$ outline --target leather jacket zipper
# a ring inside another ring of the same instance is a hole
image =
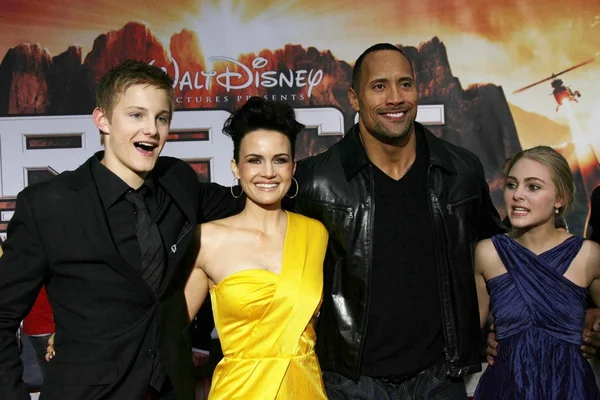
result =
[[[342,211],[346,211],[348,214],[348,218],[353,220],[354,216],[354,210],[352,207],[339,205],[337,204],[324,201],[315,200],[311,200],[312,203],[322,205],[326,207]]]
[[[444,236],[445,245],[446,251],[446,261],[448,269],[452,269],[452,262],[449,256],[451,252],[451,247],[450,243],[448,239],[449,235],[440,204],[439,203],[439,199],[434,195],[440,213],[440,217],[442,221]],[[451,366],[452,358],[449,348],[449,342],[451,341],[449,337],[446,337],[446,345],[444,348],[445,357],[448,365],[447,368],[447,376],[451,375],[452,364]],[[447,205],[448,210],[451,215],[451,207],[459,205],[465,202],[473,199],[473,197],[466,199],[452,205]],[[448,330],[445,317],[444,310],[442,310],[443,325],[447,335],[448,334]],[[441,301],[442,303],[442,307],[445,307],[444,301],[448,299],[442,298]]]
[[[371,246],[368,252],[370,256],[368,262],[368,278],[367,287],[369,287],[368,292],[367,305],[362,326],[361,329],[362,335],[360,339],[359,350],[357,360],[357,364],[355,367],[357,378],[360,376],[360,371],[362,363],[363,354],[365,343],[365,339],[368,333],[368,322],[370,317],[371,293],[372,274],[373,262],[373,248]],[[370,172],[371,176],[369,190],[370,188],[369,195],[372,202],[370,212],[368,213],[369,219],[369,228],[374,227],[375,209],[375,203],[374,199],[375,195],[375,189],[373,175],[373,169],[370,165]]]
[[[427,171],[427,182],[429,186],[429,197],[428,201],[430,212],[430,216],[434,225],[434,229],[436,226],[436,219],[434,216],[434,208],[436,208],[440,215],[441,222],[443,226],[443,238],[438,237],[435,241],[436,245],[445,248],[445,262],[450,263],[449,256],[450,246],[448,240],[448,233],[441,206],[439,200],[435,194],[433,189],[430,184],[430,171],[432,166],[430,164]],[[452,357],[449,348],[449,334],[447,326],[446,307],[446,293],[441,288],[440,301],[442,308],[441,313],[444,341],[445,341],[445,345],[443,349],[447,367],[447,375],[450,376]],[[470,198],[451,205],[447,205],[448,214],[453,215],[452,207],[456,206],[471,199]],[[443,266],[438,264],[437,266],[439,275],[439,269]],[[440,274],[440,286],[442,283],[442,277]],[[439,243],[440,238],[444,243]]]
[[[447,204],[446,206],[449,215],[453,215],[452,207],[453,208],[454,208],[464,203],[472,200],[477,198],[478,196],[476,195],[462,200],[456,203],[452,204]]]

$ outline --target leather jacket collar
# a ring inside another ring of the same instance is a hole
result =
[[[343,144],[340,148],[340,156],[347,180],[349,181],[363,168],[370,163],[360,137],[359,128],[359,124],[355,124],[346,134],[342,140]],[[415,122],[415,133],[424,135],[426,140],[429,156],[429,165],[440,167],[455,175],[457,172],[451,157],[445,145],[441,140],[424,128],[421,123]]]

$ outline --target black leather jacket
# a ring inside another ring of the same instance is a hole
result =
[[[324,287],[323,302],[317,325],[317,352],[322,369],[337,372],[355,380],[359,377],[362,354],[369,313],[371,272],[373,255],[374,192],[373,170],[359,137],[358,125],[354,125],[342,140],[320,155],[303,160],[298,163],[296,175],[299,185],[299,193],[295,199],[294,209],[298,212],[322,221],[331,235],[324,267]],[[480,371],[480,326],[473,266],[474,246],[478,241],[503,231],[499,216],[490,199],[489,190],[480,161],[474,154],[438,138],[417,122],[416,129],[424,132],[429,152],[428,182],[430,211],[433,224],[439,277],[446,359],[450,376],[457,377]]]

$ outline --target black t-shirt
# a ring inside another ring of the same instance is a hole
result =
[[[382,376],[412,374],[427,368],[443,354],[443,343],[440,293],[435,253],[432,216],[429,208],[427,179],[428,153],[425,139],[422,133],[417,132],[416,160],[404,176],[396,182],[373,164],[375,191],[374,241],[369,320],[363,353],[361,374],[371,376]]]

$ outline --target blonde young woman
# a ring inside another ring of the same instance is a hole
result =
[[[487,318],[490,306],[495,319],[496,338],[499,343],[498,353],[493,366],[488,367],[481,378],[474,399],[580,400],[600,399],[593,372],[580,351],[588,287],[597,305],[600,300],[600,245],[555,227],[555,217],[560,216],[573,205],[574,189],[571,171],[567,161],[551,147],[539,146],[522,152],[513,157],[507,169],[504,198],[512,229],[509,234],[496,236],[480,242],[475,249],[475,262],[477,289],[482,325]]]

